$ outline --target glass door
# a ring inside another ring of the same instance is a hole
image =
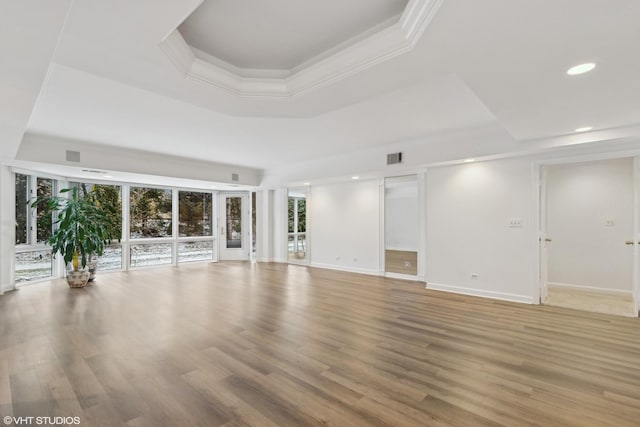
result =
[[[306,211],[307,205],[307,187],[302,188],[293,188],[289,189],[288,200],[288,241],[287,245],[288,259],[289,263],[308,264],[309,260],[308,244],[307,221]]]
[[[250,207],[248,193],[220,193],[219,214],[219,231],[220,235],[219,242],[219,260],[248,260],[250,252],[251,242],[250,244],[249,209]]]

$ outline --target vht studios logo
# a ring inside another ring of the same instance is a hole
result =
[[[80,417],[64,417],[56,416],[58,417],[38,416],[27,416],[19,417],[5,416],[3,419],[5,425],[16,425],[14,426],[23,425],[27,426],[34,425],[80,425]]]

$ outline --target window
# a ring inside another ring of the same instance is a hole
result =
[[[111,223],[116,230],[122,230],[122,187],[118,185],[99,184],[84,182],[72,182],[70,186],[77,186],[79,194],[83,195],[92,192],[97,203],[110,208],[107,214],[110,218]],[[98,267],[99,271],[119,270],[122,269],[122,245],[115,240],[111,245],[105,246],[103,254],[98,259]]]
[[[16,224],[15,243],[16,245],[23,244],[27,244],[28,232],[28,225],[29,209],[28,205],[29,195],[29,176],[21,174],[16,174],[15,181],[15,214]]]
[[[37,228],[36,241],[39,244],[47,244],[48,241],[52,234],[53,218],[53,214],[45,214],[44,211],[45,206],[39,202],[36,207]],[[37,178],[37,182],[36,193],[37,197],[53,196],[53,180],[41,178]]]
[[[212,193],[179,191],[179,237],[208,236],[212,235]]]
[[[255,256],[257,249],[257,232],[256,228],[257,222],[256,196],[256,192],[251,192],[251,210],[252,232],[252,251]]]
[[[130,192],[130,239],[146,238],[172,237],[172,191],[168,189],[162,189],[138,187],[131,187]]]
[[[15,258],[15,282],[20,283],[50,277],[54,274],[54,265],[51,251],[48,247],[47,241],[51,236],[53,228],[53,216],[44,214],[43,206],[39,203],[33,208],[29,205],[36,197],[51,196],[55,190],[55,180],[17,173],[15,177]]]
[[[242,219],[241,211],[242,209],[242,197],[227,197],[226,200],[226,246],[228,249],[235,248],[242,248],[242,229],[241,231]]]
[[[213,240],[208,240],[206,241],[190,241],[180,242],[178,245],[178,262],[202,261],[213,260]]]
[[[99,271],[119,270],[122,269],[122,245],[116,242],[113,244],[105,247],[102,256],[98,257],[98,267]]]
[[[288,257],[289,261],[298,262],[302,262],[307,261],[306,218],[306,193],[304,189],[302,190],[290,190],[288,201]]]
[[[153,266],[168,265],[172,263],[172,243],[151,243],[149,244],[134,244],[130,246],[130,263],[131,267]]]
[[[32,250],[16,249],[15,260],[15,282],[18,283],[50,277],[53,275],[53,259],[51,250]]]
[[[114,241],[106,247],[99,259],[99,271],[116,270],[148,266],[170,265],[185,262],[214,260],[217,247],[215,229],[217,225],[214,206],[216,200],[212,192],[81,182],[69,182],[69,188],[77,188],[81,195],[92,193],[97,204],[103,203],[113,208],[108,214],[111,218],[113,227],[118,230],[129,230],[128,235],[123,234],[121,242]],[[15,200],[16,234],[15,261],[16,283],[50,277],[57,274],[58,263],[54,262],[47,242],[52,233],[56,215],[45,215],[41,205],[30,208],[30,203],[38,196],[56,195],[58,191],[56,180],[25,174],[15,174]],[[227,205],[229,233],[228,243],[233,246],[240,243],[241,211],[241,198],[232,198]],[[127,196],[129,204],[129,225],[123,223],[125,216],[123,194]]]

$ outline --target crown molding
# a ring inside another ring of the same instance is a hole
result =
[[[444,0],[409,0],[407,6],[398,20],[364,37],[360,36],[344,43],[333,49],[290,70],[259,70],[239,68],[192,48],[187,43],[176,28],[159,45],[181,74],[192,80],[224,89],[237,95],[245,97],[293,98],[341,80],[412,50]]]

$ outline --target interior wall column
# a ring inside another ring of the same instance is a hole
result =
[[[15,273],[14,266],[15,252],[14,254],[15,230],[15,175],[6,164],[0,164],[0,200],[3,200],[0,204],[0,294],[6,291],[15,289],[14,280]]]
[[[288,262],[287,252],[288,232],[288,188],[279,188],[274,190],[273,191],[273,221],[272,223],[273,227],[272,242],[271,246],[273,255],[273,261],[278,262]]]
[[[256,191],[256,258],[258,262],[270,262],[272,258],[270,247],[273,232],[271,224],[272,220],[272,207],[273,191],[268,189]]]
[[[420,281],[426,281],[426,247],[427,239],[426,222],[427,208],[426,210],[427,196],[426,185],[427,173],[426,169],[419,169],[417,173],[418,203],[418,247],[417,270],[417,279]]]

